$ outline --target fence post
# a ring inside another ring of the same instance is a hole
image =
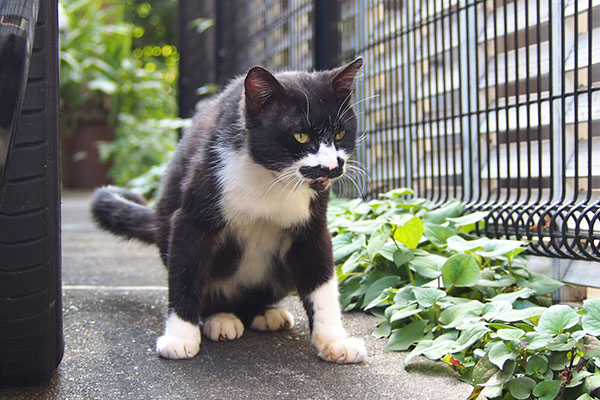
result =
[[[339,4],[337,1],[325,0],[314,0],[313,7],[313,11],[314,19],[313,23],[314,61],[314,70],[321,70],[330,69],[337,66],[340,62],[339,58],[341,53],[341,38],[339,26]]]
[[[216,43],[214,26],[199,34],[193,22],[199,18],[211,18],[215,23],[216,17],[215,1],[179,0],[179,24],[180,28],[179,51],[181,56],[179,66],[179,88],[178,93],[179,115],[184,118],[191,117],[194,113],[196,104],[201,97],[197,92],[198,88],[208,84],[216,83]]]

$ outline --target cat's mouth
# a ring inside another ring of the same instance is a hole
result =
[[[316,191],[321,191],[326,190],[329,186],[331,182],[331,178],[317,178],[319,179],[314,179],[309,181],[309,184],[310,188]]]

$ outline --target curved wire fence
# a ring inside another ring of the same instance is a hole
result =
[[[456,198],[464,202],[469,210],[489,210],[484,233],[491,237],[506,237],[531,240],[531,253],[564,258],[600,261],[600,0],[486,0],[345,0],[334,2],[323,0],[230,0],[218,10],[219,32],[218,50],[235,56],[222,58],[219,64],[221,82],[257,63],[272,68],[321,69],[362,55],[366,61],[355,91],[361,131],[365,133],[356,155],[370,178],[361,182],[356,193],[368,198],[398,186],[412,187],[418,195],[440,203]]]

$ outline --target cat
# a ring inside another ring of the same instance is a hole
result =
[[[331,185],[345,173],[356,142],[357,124],[351,101],[355,76],[363,64],[361,57],[344,66],[331,70],[312,72],[291,71],[274,74],[261,67],[253,67],[245,75],[234,80],[194,117],[191,128],[183,135],[164,179],[155,212],[149,208],[142,197],[124,189],[110,186],[97,189],[92,200],[92,213],[99,226],[115,234],[157,245],[168,272],[168,315],[163,335],[157,339],[156,349],[159,356],[170,359],[192,358],[200,351],[201,331],[212,340],[235,340],[248,328],[269,331],[292,328],[294,320],[289,311],[273,306],[292,291],[297,291],[308,316],[312,342],[321,359],[339,363],[355,363],[365,361],[366,349],[362,340],[348,336],[342,325],[330,234],[327,226],[326,213]]]

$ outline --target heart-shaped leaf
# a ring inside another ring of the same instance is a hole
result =
[[[403,215],[402,217],[392,222],[396,225],[393,235],[393,238],[397,241],[405,245],[409,249],[416,249],[424,233],[424,227],[423,223],[419,217],[410,215]]]
[[[478,263],[474,256],[467,254],[456,254],[449,259],[444,265],[442,269],[442,277],[444,286],[448,288],[453,286],[460,287],[468,287],[476,284],[480,272],[480,268]]]
[[[537,331],[557,335],[561,334],[564,330],[572,327],[579,322],[579,315],[570,307],[566,305],[562,305],[554,305],[548,308],[541,316],[538,323]]]
[[[426,336],[424,332],[427,322],[424,320],[418,320],[408,324],[400,329],[393,332],[384,350],[405,351],[413,344],[421,340]]]
[[[561,380],[548,380],[539,383],[534,387],[533,391],[533,395],[539,398],[539,400],[554,400],[560,391],[563,381]]]
[[[522,376],[514,379],[508,382],[506,386],[510,393],[513,397],[520,400],[525,399],[529,399],[532,392],[536,384],[535,380],[531,378],[526,376]]]
[[[583,328],[589,335],[596,336],[600,336],[600,299],[589,299],[584,301],[583,310],[583,316],[582,320]]]

